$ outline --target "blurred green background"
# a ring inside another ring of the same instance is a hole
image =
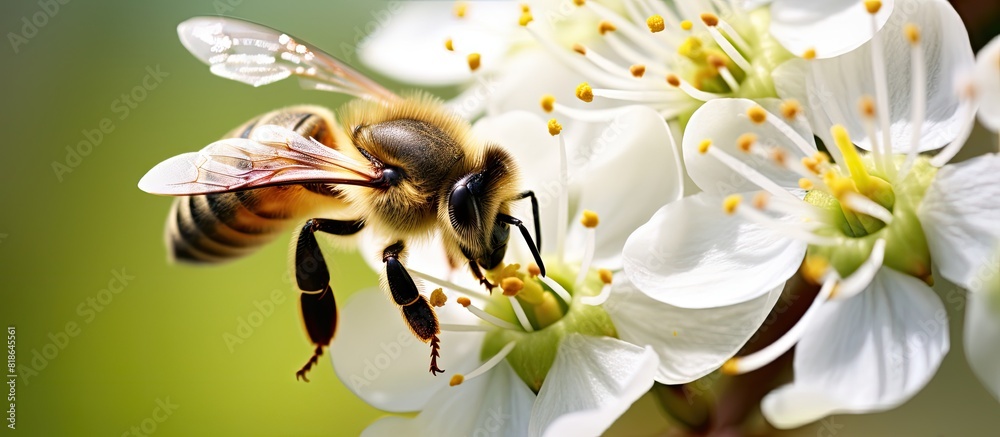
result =
[[[161,234],[170,200],[141,193],[135,184],[145,171],[166,157],[198,149],[257,114],[290,104],[309,103],[336,107],[346,99],[335,95],[300,90],[293,81],[256,89],[213,76],[178,43],[175,25],[191,16],[220,14],[245,18],[288,31],[343,58],[341,43],[354,44],[374,23],[374,14],[387,8],[384,2],[221,0],[136,1],[51,1],[60,8],[27,38],[0,48],[0,82],[3,86],[0,209],[0,324],[16,327],[19,374],[17,389],[17,432],[26,435],[123,435],[152,417],[157,405],[177,405],[154,432],[164,435],[356,435],[381,413],[353,397],[334,375],[326,356],[311,374],[312,383],[297,382],[293,375],[312,351],[300,324],[296,292],[286,281],[288,235],[251,257],[213,269],[167,265]],[[954,344],[941,372],[920,396],[901,408],[885,414],[835,418],[796,432],[802,435],[971,435],[999,427],[998,405],[970,375],[961,352],[962,309],[950,304]],[[342,305],[353,290],[374,284],[375,276],[355,256],[344,254],[331,258],[332,283]],[[647,397],[620,421],[613,432],[624,435],[663,433],[669,425]],[[4,33],[23,34],[26,19],[44,10],[37,0],[4,1],[0,21]],[[85,157],[67,159],[67,150],[98,130],[106,117],[112,127]],[[166,74],[125,112],[121,96],[142,86],[150,68]],[[236,335],[239,324],[252,317],[257,324],[244,342],[227,345],[224,335]],[[128,283],[117,293],[106,292],[110,281],[124,276]],[[275,303],[271,300],[274,289],[284,298]],[[258,310],[273,303],[269,316]]]

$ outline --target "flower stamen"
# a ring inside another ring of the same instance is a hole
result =
[[[511,341],[504,346],[499,352],[473,371],[465,375],[457,373],[451,377],[450,386],[456,386],[473,379],[485,373],[493,368],[501,362],[513,350],[516,345],[516,341]]]
[[[585,233],[585,247],[584,254],[578,274],[574,283],[574,288],[580,288],[582,285],[590,268],[594,255],[596,243],[596,228],[599,222],[598,216],[594,211],[586,210],[582,213],[581,224],[586,228]]]
[[[912,110],[911,114],[912,136],[909,150],[900,171],[900,180],[904,180],[911,169],[918,152],[922,135],[921,131],[926,109],[926,70],[924,64],[924,55],[920,40],[920,32],[918,27],[913,23],[905,25],[904,32],[910,44],[911,58],[912,85],[911,90],[911,102]]]
[[[867,260],[863,263],[850,275],[839,282],[836,288],[829,297],[832,300],[845,300],[857,294],[866,288],[871,282],[883,264],[885,251],[886,241],[883,239],[879,239],[874,244]]]
[[[473,304],[469,298],[465,297],[459,297],[456,301],[474,315],[479,318],[499,328],[507,330],[516,331],[522,330],[520,327],[486,312]]]
[[[519,323],[524,331],[529,332],[534,332],[534,329],[526,315],[524,310],[519,300],[512,296],[507,296],[512,308]],[[506,291],[504,294],[506,295]]]

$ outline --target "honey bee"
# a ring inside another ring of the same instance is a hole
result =
[[[402,263],[406,241],[439,232],[451,258],[467,261],[472,274],[489,290],[495,287],[483,273],[500,265],[506,251],[511,225],[519,229],[544,276],[537,199],[533,192],[518,189],[518,170],[514,159],[500,145],[472,138],[468,122],[448,110],[440,100],[421,93],[399,96],[327,54],[278,30],[231,18],[205,17],[188,20],[177,27],[182,44],[217,75],[259,87],[295,75],[305,87],[342,93],[357,97],[339,109],[337,116],[324,108],[313,106],[288,107],[259,116],[197,152],[178,155],[157,164],[137,183],[141,190],[154,194],[176,196],[166,225],[166,243],[172,260],[210,265],[247,255],[296,223],[301,223],[293,261],[302,317],[315,352],[295,376],[303,380],[334,337],[338,315],[327,266],[315,233],[349,236],[367,227],[392,242],[382,251],[386,289],[415,336],[431,346],[430,373],[442,373],[436,362],[440,355],[439,326],[435,312]],[[533,210],[535,240],[522,221],[510,215],[512,202],[530,198]]]

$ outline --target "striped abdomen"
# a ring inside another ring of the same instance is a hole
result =
[[[281,186],[231,192],[179,197],[175,199],[167,220],[166,239],[168,250],[174,260],[195,263],[215,263],[230,260],[248,254],[274,238],[305,215],[319,208],[338,208],[344,205],[335,191],[318,184]],[[255,127],[265,125],[278,125],[294,130],[305,137],[311,137],[331,147],[335,147],[332,113],[322,108],[306,106],[288,108],[267,113],[231,132],[225,138],[237,137],[248,138]]]

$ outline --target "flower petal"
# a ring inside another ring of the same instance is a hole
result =
[[[722,307],[702,309],[686,309],[672,306],[654,300],[634,287],[622,273],[614,276],[611,295],[603,306],[611,318],[620,339],[634,344],[652,347],[659,357],[659,367],[655,380],[664,384],[683,384],[702,377],[717,369],[737,352],[754,334],[764,321],[782,291],[784,284],[773,289],[768,293],[743,303]]]
[[[1000,205],[997,201],[1000,196],[1000,154],[986,154],[961,163],[948,165],[939,170],[934,181],[928,189],[918,210],[918,215],[927,239],[933,260],[944,277],[968,289],[979,267],[991,257],[1000,237]]]
[[[920,30],[926,68],[926,115],[921,129],[922,134],[918,150],[925,151],[937,149],[949,143],[972,120],[960,110],[960,96],[954,90],[958,75],[973,68],[974,58],[965,28],[959,16],[947,2],[940,0],[897,0],[894,14],[902,17],[892,21],[880,31],[879,38],[883,53],[890,104],[891,139],[893,151],[903,153],[910,151],[912,140],[912,78],[909,41],[904,37],[901,26],[908,23],[916,24]],[[844,124],[856,145],[871,151],[871,139],[867,136],[862,117],[856,106],[863,96],[875,96],[871,48],[871,41],[860,47],[836,58],[815,60],[810,63],[811,73],[806,76],[809,82],[809,100],[814,132],[828,144],[832,144],[829,129],[834,124]],[[881,128],[876,128],[875,134],[881,140]],[[837,37],[844,37],[847,32],[838,32]]]
[[[709,308],[729,306],[753,300],[780,286],[799,268],[805,253],[806,245],[798,241],[782,237],[773,230],[748,221],[737,215],[726,215],[722,209],[723,196],[701,193],[671,203],[659,210],[650,220],[631,235],[624,248],[624,269],[629,279],[637,288],[656,300],[684,308]]]
[[[359,397],[376,408],[392,412],[404,412],[422,409],[437,390],[448,385],[449,378],[445,376],[434,376],[428,372],[430,347],[416,338],[403,319],[398,309],[385,294],[375,289],[355,293],[339,313],[338,333],[329,347],[335,372],[346,387]],[[439,364],[444,370],[469,369],[477,367],[484,332],[443,332],[439,335],[442,349]],[[445,321],[468,321],[459,305],[447,305],[436,309],[439,318]]]
[[[538,394],[536,404],[531,413],[529,431],[531,436],[600,435],[637,400],[651,388],[658,363],[657,355],[649,348],[644,348],[609,337],[592,337],[573,333],[566,336],[561,342],[554,362]]]
[[[997,36],[978,52],[975,70],[976,90],[978,99],[980,104],[978,116],[981,123],[994,132],[1000,131],[1000,36]]]
[[[748,99],[716,99],[705,103],[692,116],[685,130],[682,147],[685,165],[690,176],[699,187],[706,192],[725,194],[760,189],[711,155],[699,153],[699,146],[705,140],[711,141],[711,145],[720,149],[783,187],[797,189],[799,176],[790,170],[776,166],[769,157],[740,151],[737,145],[739,137],[745,133],[755,133],[758,144],[782,147],[789,160],[798,160],[806,156],[803,147],[797,146],[793,138],[780,131],[770,123],[755,124],[746,116],[747,110],[760,104]],[[805,142],[808,150],[815,151],[815,144],[809,129],[803,119],[789,125],[799,136],[798,140]],[[779,105],[776,100],[762,102],[767,109]],[[787,123],[781,116],[770,113],[768,117],[776,117]]]
[[[849,299],[831,301],[823,305],[796,348],[794,361],[795,381],[766,395],[762,403],[762,411],[769,422],[779,428],[794,428],[834,413],[861,413],[883,411],[899,406],[918,392],[934,375],[949,347],[947,314],[938,296],[921,281],[888,268],[882,268],[868,289]]]
[[[1000,269],[1000,250],[998,250],[990,263],[984,264],[977,282],[967,295],[968,302],[965,325],[965,352],[971,368],[991,393],[1000,401],[1000,331]]]
[[[846,53],[869,41],[872,37],[870,26],[870,16],[862,2],[855,0],[774,0],[771,5],[771,17],[770,32],[787,50],[796,55],[800,55],[813,48],[819,58],[828,58]],[[877,14],[878,30],[883,27],[893,11],[894,4],[893,0],[883,0],[881,8]]]
[[[441,388],[428,403],[428,407],[414,418],[389,417],[378,420],[367,428],[362,435],[367,437],[413,435],[442,436],[453,435],[476,436],[481,435],[519,437],[528,433],[528,422],[536,396],[517,375],[507,362],[503,361],[486,374],[457,386]]]

